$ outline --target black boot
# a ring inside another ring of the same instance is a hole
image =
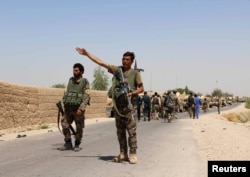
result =
[[[72,150],[73,148],[72,143],[70,139],[65,139],[65,143],[64,146],[63,146],[59,148],[58,149],[58,150],[63,151],[68,150]]]
[[[79,146],[81,142],[79,141],[75,141],[75,145],[74,150],[76,152],[80,151],[81,149]]]

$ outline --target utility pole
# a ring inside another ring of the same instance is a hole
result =
[[[150,81],[150,93],[152,90],[151,86],[152,84],[152,72],[151,70]]]

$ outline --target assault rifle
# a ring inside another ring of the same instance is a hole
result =
[[[131,102],[131,98],[128,95],[128,94],[131,90],[129,86],[128,82],[125,81],[122,70],[122,67],[119,67],[119,72],[116,73],[116,76],[120,83],[119,82],[120,86],[120,91],[115,95],[116,97],[117,98],[123,95],[127,98],[128,104],[128,109],[130,110],[133,122],[135,120],[134,117],[134,111],[133,106]]]
[[[58,109],[58,120],[57,118],[58,128],[61,133],[62,133],[62,132],[59,125],[60,119],[60,113],[63,117],[64,116],[64,112],[61,101],[60,101],[56,103],[56,105]],[[75,135],[76,133],[73,127],[71,126],[73,125],[69,125],[69,127],[72,133],[72,135]]]
[[[144,69],[140,68],[136,68],[138,69],[134,69],[140,72],[142,72],[140,71],[144,72]]]

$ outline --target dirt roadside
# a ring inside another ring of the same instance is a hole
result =
[[[205,171],[207,167],[207,161],[212,160],[250,160],[250,150],[249,152],[250,144],[250,122],[244,123],[236,123],[228,121],[223,115],[230,113],[239,113],[246,112],[250,111],[250,110],[245,108],[243,103],[236,107],[236,108],[226,111],[221,110],[221,114],[216,113],[212,113],[202,114],[199,120],[194,120],[193,125],[193,129],[194,135],[197,140],[199,146],[198,150],[201,156],[204,163],[201,164],[204,168]]]
[[[11,140],[18,138],[18,135],[21,139],[23,137],[30,136],[38,134],[54,132],[59,132],[57,125],[57,124],[53,123],[55,124],[49,124],[48,127],[49,128],[36,130],[35,129],[38,126],[34,126],[34,129],[29,131],[24,128],[17,128],[15,131],[14,129],[4,130],[0,131],[0,141],[4,141]],[[100,123],[106,121],[114,121],[114,119],[112,118],[97,118],[93,119],[86,119],[85,122],[86,126],[91,124]]]

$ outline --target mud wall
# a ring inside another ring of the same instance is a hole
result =
[[[30,86],[21,85],[0,81],[0,130],[13,128],[20,127],[25,127],[35,125],[39,125],[53,123],[57,123],[57,117],[58,111],[56,105],[57,102],[62,99],[62,96],[65,90],[66,89],[54,88],[45,88]],[[90,94],[91,96],[91,105],[86,108],[86,119],[107,117],[106,116],[107,91],[96,91],[92,90]]]

